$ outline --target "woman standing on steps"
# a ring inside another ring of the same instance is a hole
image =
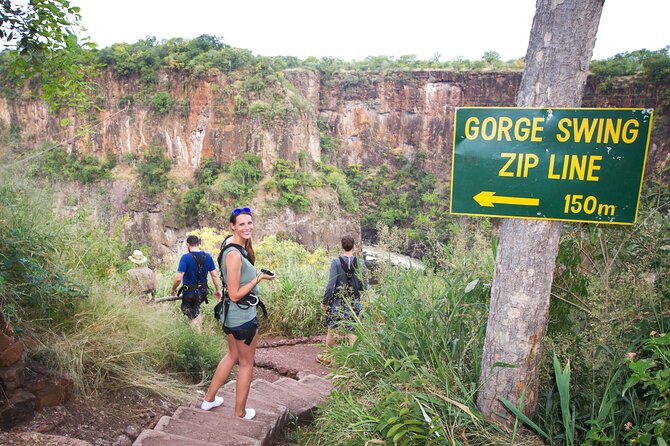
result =
[[[252,245],[253,222],[250,208],[235,208],[230,215],[229,223],[232,236],[223,252],[221,269],[228,296],[230,300],[223,328],[227,336],[228,352],[219,363],[201,406],[206,411],[223,404],[223,397],[215,395],[227,379],[235,364],[239,363],[236,385],[234,415],[246,419],[252,419],[255,415],[255,410],[245,408],[252,379],[255,352],[257,341],[257,328],[256,307],[253,301],[258,302],[254,297],[258,295],[258,283],[263,280],[274,280],[275,276],[262,272],[257,274],[254,266],[255,256]]]

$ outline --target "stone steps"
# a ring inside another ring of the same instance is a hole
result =
[[[253,380],[246,407],[256,409],[256,417],[252,420],[246,420],[233,416],[235,381],[230,381],[219,391],[218,395],[224,397],[224,404],[209,411],[199,409],[200,401],[189,406],[180,406],[171,417],[163,416],[153,429],[145,429],[132,444],[136,446],[269,446],[281,434],[291,418],[301,421],[310,419],[314,408],[325,400],[333,387],[330,381],[315,375],[307,375],[298,380],[283,378],[273,383],[260,379]]]

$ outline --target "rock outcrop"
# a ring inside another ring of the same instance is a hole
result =
[[[73,390],[73,384],[72,380],[47,369],[36,362],[27,358],[25,343],[19,339],[11,325],[5,322],[4,316],[0,312],[0,392],[2,396],[0,400],[0,429],[6,429],[19,423],[32,419],[36,411],[46,407],[56,406],[67,401],[71,398]]]

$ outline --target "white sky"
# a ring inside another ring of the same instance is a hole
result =
[[[205,34],[221,37],[223,42],[234,47],[249,49],[253,54],[270,56],[281,55],[296,56],[303,59],[309,56],[323,57],[328,56],[350,61],[381,55],[398,57],[412,53],[422,60],[431,59],[436,52],[441,54],[440,60],[466,59],[479,60],[486,51],[497,51],[504,61],[525,56],[536,0],[416,0],[405,2],[373,0],[234,0],[71,0],[72,5],[80,6],[86,33],[102,48],[118,42],[132,43],[151,35],[163,40],[175,37],[192,38]],[[604,59],[619,53],[642,49],[657,50],[670,45],[670,0],[606,0],[598,32],[593,59]]]

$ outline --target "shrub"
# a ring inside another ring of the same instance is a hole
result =
[[[194,171],[194,177],[198,185],[212,185],[218,176],[222,171],[222,169],[219,164],[215,159],[211,158],[205,158],[201,163],[199,167]]]
[[[327,182],[335,189],[338,194],[340,204],[344,207],[345,210],[351,213],[355,213],[359,211],[358,203],[351,188],[348,183],[345,175],[341,171],[337,170],[327,174]]]
[[[282,206],[287,206],[296,211],[306,211],[309,207],[309,201],[307,198],[305,188],[310,186],[313,180],[310,174],[298,171],[297,166],[289,161],[285,160],[278,160],[273,167],[273,178],[270,184],[273,187],[279,192],[279,197],[278,204]]]
[[[258,185],[263,178],[263,174],[259,167],[260,159],[258,155],[247,153],[242,159],[236,160],[223,167],[223,175],[220,175],[212,186],[212,190],[215,196],[218,196],[225,201],[232,196],[232,202],[248,202],[255,195]]]
[[[510,440],[483,424],[474,400],[479,374],[478,367],[486,323],[486,306],[489,290],[477,282],[466,291],[466,286],[473,277],[461,269],[448,277],[442,277],[429,272],[412,271],[381,266],[379,287],[366,292],[368,304],[356,326],[357,342],[353,348],[346,346],[336,347],[332,353],[337,375],[344,377],[331,395],[331,404],[323,407],[317,419],[316,430],[307,438],[317,444],[363,444],[375,439],[384,439],[395,444],[421,445],[436,444],[511,444]]]
[[[36,163],[30,168],[30,172],[33,176],[56,180],[77,181],[83,184],[89,184],[111,179],[111,170],[114,166],[116,162],[112,154],[108,154],[105,160],[101,160],[97,157],[93,155],[85,155],[80,159],[74,154],[68,155],[63,148],[59,147],[49,149],[50,144],[46,144],[42,147],[48,149],[47,153],[40,157]]]
[[[162,114],[168,113],[175,106],[176,102],[174,98],[167,92],[163,91],[159,91],[151,98],[150,103],[151,108],[156,112]]]
[[[136,166],[142,186],[146,189],[147,194],[151,195],[155,195],[161,192],[167,184],[168,180],[167,175],[171,169],[171,161],[164,156],[164,150],[161,146],[153,145],[148,148]]]
[[[257,254],[257,266],[273,270],[278,276],[269,286],[263,286],[262,292],[270,314],[268,331],[275,335],[290,336],[312,336],[323,332],[324,328],[323,314],[320,307],[320,302],[328,277],[330,259],[325,250],[320,249],[310,252],[298,243],[287,240],[278,241],[273,235],[265,238],[254,246]]]

